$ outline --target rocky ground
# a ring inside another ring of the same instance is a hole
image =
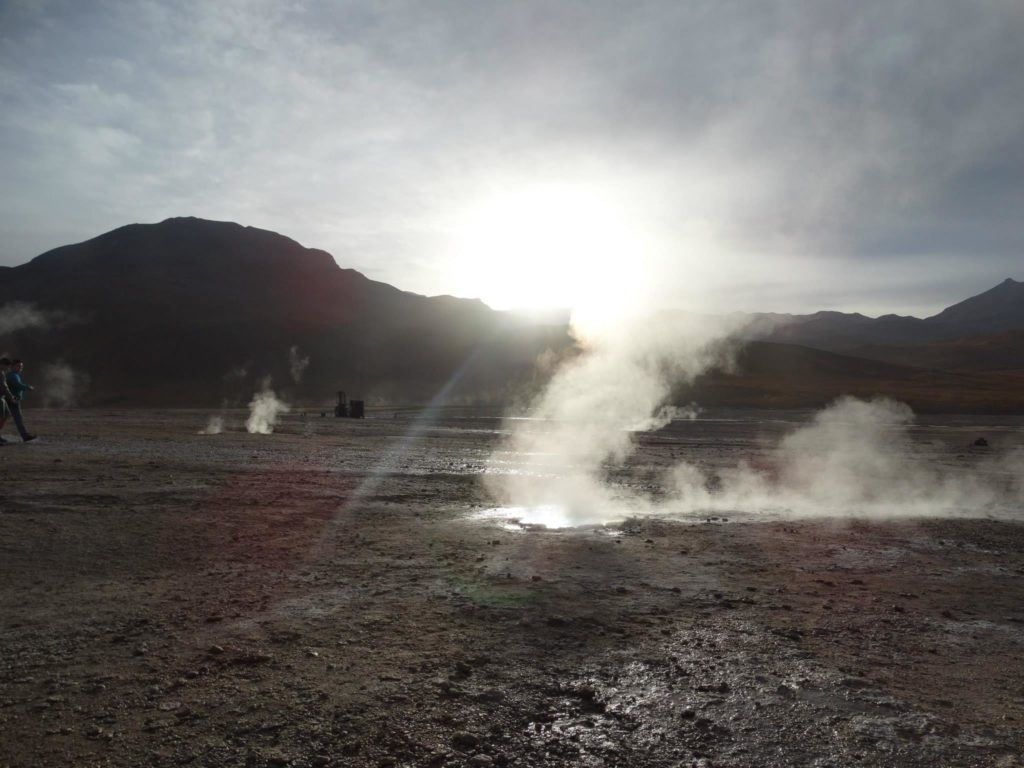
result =
[[[0,522],[0,766],[1018,766],[1024,743],[1024,524],[991,520],[632,520],[603,528],[542,531],[477,516],[492,504],[478,480],[501,426],[496,420],[446,418],[428,423],[406,416],[349,421],[292,414],[273,436],[245,435],[235,414],[223,435],[196,435],[207,415],[194,412],[27,412],[40,441],[3,447]],[[788,425],[754,420],[694,424],[677,439],[644,438],[636,471],[682,452],[750,453]],[[964,455],[973,427],[943,431],[949,461]]]

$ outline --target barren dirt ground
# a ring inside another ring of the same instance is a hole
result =
[[[478,480],[501,423],[485,418],[417,422],[409,416],[349,421],[290,414],[273,436],[240,433],[236,413],[221,436],[199,436],[208,414],[193,412],[26,412],[39,442],[0,447],[0,766],[1021,766],[1024,760],[1024,524],[989,520],[633,520],[608,528],[544,531],[473,518],[491,505]],[[790,425],[751,418],[740,422],[691,422],[665,435],[645,436],[630,473],[641,482],[674,456],[712,463],[755,454]],[[951,465],[971,459],[974,436],[1021,442],[1021,429],[993,433],[965,425],[936,432],[928,448]]]

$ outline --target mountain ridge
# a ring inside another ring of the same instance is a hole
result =
[[[457,399],[493,402],[515,399],[540,383],[536,360],[573,354],[574,342],[566,324],[531,325],[513,312],[494,311],[478,299],[414,294],[340,266],[333,255],[269,230],[190,217],[172,217],[156,224],[129,224],[82,242],[54,248],[19,266],[0,268],[0,292],[7,301],[35,304],[51,322],[0,334],[0,348],[33,360],[60,360],[87,372],[92,381],[86,403],[187,405],[244,404],[265,375],[297,401],[324,403],[337,388],[369,400],[428,401],[440,390]],[[924,319],[890,314],[877,317],[826,310],[807,315],[756,313],[742,316],[742,336],[751,347],[740,357],[751,365],[747,377],[777,402],[792,403],[782,390],[787,386],[810,403],[845,380],[863,391],[873,391],[868,378],[890,378],[891,390],[909,392],[921,403],[949,404],[941,386],[957,386],[959,373],[985,373],[967,383],[983,394],[964,401],[998,407],[990,372],[1006,372],[1008,388],[1020,385],[1013,372],[1024,367],[1024,283],[1009,279]],[[772,353],[813,382],[809,389],[771,361]],[[311,360],[302,378],[290,374],[294,356]],[[732,381],[727,386],[760,402],[766,397]],[[876,362],[901,365],[897,373],[883,375]],[[921,376],[935,380],[929,394]],[[844,355],[839,361],[814,351]]]
[[[83,242],[57,248],[3,274],[0,289],[8,301],[29,301],[43,310],[75,314],[82,322],[59,328],[28,328],[0,341],[26,358],[66,360],[69,365],[89,371],[93,402],[209,404],[223,400],[244,401],[265,374],[297,398],[321,401],[337,388],[384,398],[429,399],[468,358],[476,362],[463,372],[459,383],[465,393],[501,393],[550,345],[560,349],[569,345],[568,335],[517,326],[479,301],[412,294],[339,266],[328,252],[307,248],[276,232],[234,224],[179,216],[156,224],[130,224]],[[289,361],[292,347],[312,360],[302,380],[292,380]],[[225,385],[221,380],[236,367],[251,370],[247,380]]]

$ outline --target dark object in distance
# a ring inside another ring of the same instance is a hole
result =
[[[335,418],[347,417],[354,418],[364,418],[364,401],[360,400],[356,400],[348,401],[345,391],[338,391],[338,402],[335,408]]]
[[[988,447],[989,444],[986,438],[980,437],[974,441],[974,445],[980,447]]]

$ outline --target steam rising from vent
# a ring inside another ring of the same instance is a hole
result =
[[[624,490],[602,481],[605,468],[622,464],[635,449],[631,431],[658,428],[672,419],[673,411],[664,407],[674,384],[689,381],[712,366],[728,366],[734,347],[728,340],[731,327],[708,318],[665,315],[650,321],[635,317],[590,333],[585,354],[563,365],[528,411],[532,417],[546,420],[543,429],[530,422],[511,422],[511,434],[505,447],[491,458],[490,490],[505,503],[532,508],[564,507],[568,519],[579,524],[621,517],[623,508],[637,506],[637,500]],[[501,472],[506,452],[527,457],[528,467],[519,475]]]
[[[1024,468],[1024,452],[1018,451],[960,471],[933,463],[912,446],[908,429],[914,417],[908,406],[885,399],[864,401],[846,397],[817,414],[810,424],[786,436],[759,467],[743,463],[711,478],[685,462],[675,467],[668,476],[669,499],[663,506],[681,512],[710,511],[775,512],[796,515],[981,515],[1000,505],[1019,504],[1022,498],[1021,472]]]
[[[303,375],[310,362],[310,356],[301,356],[300,352],[297,346],[293,345],[289,351],[290,370],[292,379],[296,384],[300,383]]]
[[[67,319],[65,315],[60,312],[41,310],[32,304],[23,302],[10,302],[0,307],[0,335],[35,328],[45,328],[53,324]]]
[[[224,418],[219,415],[212,415],[209,419],[206,426],[197,433],[201,435],[217,435],[222,433],[224,429]]]
[[[636,515],[683,516],[715,512],[788,515],[1019,515],[1024,495],[1024,450],[968,466],[940,466],[912,445],[909,429],[914,417],[908,406],[888,400],[841,399],[786,437],[766,456],[713,472],[683,461],[642,489],[613,481],[636,447],[633,431],[659,429],[673,419],[698,417],[696,405],[677,410],[665,405],[674,382],[686,382],[713,366],[729,366],[733,328],[692,320],[683,326],[648,322],[601,335],[581,356],[562,367],[528,410],[533,419],[510,421],[508,441],[492,455],[486,481],[497,501],[515,509],[521,522],[566,526],[605,522]]]
[[[89,385],[90,377],[82,371],[77,371],[67,364],[60,362],[44,366],[41,373],[42,379],[42,400],[44,407],[53,407],[62,408],[76,406],[80,398]]]
[[[272,433],[280,415],[290,412],[290,405],[278,399],[270,385],[270,378],[264,380],[261,392],[255,394],[249,404],[250,414],[246,422],[246,430],[252,434],[268,434]]]

